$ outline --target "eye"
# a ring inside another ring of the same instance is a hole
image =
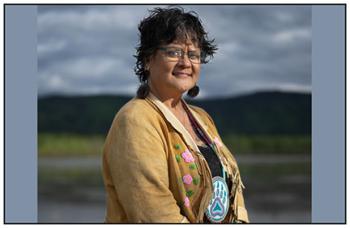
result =
[[[166,50],[168,51],[166,52],[169,57],[177,57],[181,56],[181,50],[177,50],[171,49],[170,50]]]
[[[193,60],[199,60],[200,58],[200,54],[197,52],[189,52],[188,55],[189,58]]]

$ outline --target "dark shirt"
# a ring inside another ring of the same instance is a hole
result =
[[[210,147],[206,146],[198,146],[199,149],[202,154],[205,158],[209,166],[210,170],[212,174],[212,177],[219,176],[223,177],[222,172],[222,166],[219,159],[215,153]]]
[[[222,166],[219,159],[214,151],[210,147],[206,146],[198,146],[199,149],[202,154],[205,158],[209,166],[210,170],[212,174],[212,177],[219,176],[223,177],[222,170]],[[226,183],[228,183],[228,187],[230,190],[232,186],[231,181],[228,180],[228,179],[226,174]],[[206,224],[211,223],[207,216],[204,216],[203,221]]]
[[[207,162],[209,167],[212,174],[212,177],[219,176],[223,177],[222,168],[221,162],[220,161],[216,154],[210,147],[206,146],[199,146],[197,145],[200,151],[203,155]],[[231,182],[226,173],[226,178],[225,180],[228,186],[229,191],[230,191],[232,187],[232,182]]]

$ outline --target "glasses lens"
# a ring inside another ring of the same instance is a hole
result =
[[[199,52],[195,51],[192,51],[188,52],[188,58],[189,58],[191,62],[196,63],[200,63],[201,57]]]
[[[199,51],[190,51],[187,53],[185,53],[182,49],[169,47],[165,47],[161,48],[158,48],[163,51],[167,61],[176,62],[178,61],[186,55],[188,56],[188,58],[191,62],[196,64],[201,63],[201,55]]]
[[[178,57],[179,59],[182,55],[182,51],[181,50],[173,49],[169,49],[165,50],[166,57],[170,58],[171,59],[178,60]]]

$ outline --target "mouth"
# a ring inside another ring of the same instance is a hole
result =
[[[192,77],[192,74],[191,73],[183,72],[173,72],[172,74],[177,77]]]

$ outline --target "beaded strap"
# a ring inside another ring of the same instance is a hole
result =
[[[222,170],[222,174],[225,181],[226,179],[226,173],[220,157],[219,157],[213,142],[210,139],[201,128],[201,127],[197,122],[192,114],[188,108],[184,103],[183,106],[186,112],[187,113],[192,126],[193,126],[196,132],[201,138],[215,153],[219,159],[221,164]]]

